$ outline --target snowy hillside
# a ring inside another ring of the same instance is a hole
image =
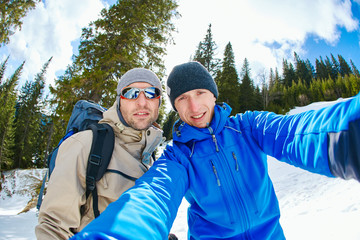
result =
[[[339,179],[334,179],[306,172],[302,170],[277,161],[269,157],[269,172],[279,199],[282,216],[281,223],[288,240],[320,240],[324,239],[331,240],[339,239],[354,240],[360,239],[360,231],[359,227],[360,219],[360,183],[353,181],[346,181]],[[29,189],[34,189],[41,180],[45,171],[41,170],[21,170],[6,172],[2,190],[0,194],[0,240],[10,239],[25,240],[35,239],[34,228],[37,223],[36,208],[32,208],[29,212],[19,214],[32,198]],[[183,200],[171,232],[176,234],[180,240],[186,240],[187,225],[186,220],[187,202]],[[310,109],[318,109],[334,102],[323,102],[292,110],[289,114],[300,112]]]
[[[1,183],[2,189],[0,193],[0,240],[11,239],[22,240],[35,239],[34,229],[37,222],[36,209],[36,205],[37,195],[35,190],[42,180],[45,173],[45,169],[32,169],[28,170],[14,170],[5,172]],[[30,211],[27,211],[29,207]]]

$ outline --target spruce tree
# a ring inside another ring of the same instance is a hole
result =
[[[175,111],[171,110],[167,115],[167,116],[165,120],[162,128],[163,132],[163,135],[166,139],[168,141],[172,139],[172,129],[174,124],[179,118],[178,113]]]
[[[166,54],[166,45],[172,43],[172,32],[176,29],[171,20],[179,15],[176,9],[178,5],[175,0],[120,0],[109,8],[101,10],[101,18],[91,23],[89,27],[83,29],[79,49],[79,54],[74,57],[73,64],[67,68],[64,75],[59,77],[55,82],[55,86],[49,88],[53,96],[51,103],[56,109],[56,115],[53,120],[54,121],[56,136],[62,135],[74,104],[81,99],[91,100],[98,103],[107,108],[111,107],[115,100],[118,81],[125,72],[136,67],[144,67],[152,70],[162,79],[165,69],[162,57]]]
[[[8,59],[6,59],[2,65],[0,73],[0,110],[0,171],[3,169],[10,169],[13,163],[12,157],[13,155],[12,149],[14,146],[14,132],[13,123],[15,115],[15,107],[17,94],[16,93],[16,88],[24,63],[20,65],[13,75],[5,82],[1,81],[4,77],[4,73]]]
[[[349,75],[353,73],[349,65],[344,58],[340,55],[338,55],[339,65],[339,73],[343,78],[345,75]]]
[[[354,96],[358,94],[360,90],[360,79],[359,77],[354,75],[350,75],[349,78],[351,88],[349,92],[350,92],[350,96]]]
[[[218,88],[219,94],[217,101],[220,102],[225,102],[229,104],[232,108],[232,114],[239,112],[239,97],[240,91],[239,78],[235,66],[235,58],[230,41],[226,46],[224,54],[224,58],[222,64],[222,69],[218,73],[216,80]]]
[[[283,82],[284,86],[289,87],[291,87],[293,81],[297,82],[298,79],[296,77],[295,70],[292,63],[290,63],[285,59],[283,59]]]
[[[0,46],[9,43],[9,37],[14,34],[17,28],[21,29],[22,23],[22,19],[25,17],[29,10],[33,9],[40,0],[2,0],[0,3]]]
[[[207,33],[203,41],[199,43],[198,47],[195,53],[193,60],[196,61],[200,62],[209,72],[212,76],[216,76],[217,71],[219,66],[220,60],[214,57],[217,46],[213,38],[211,27],[213,25],[209,24],[208,28]]]
[[[327,75],[328,77],[326,79],[329,77],[330,77],[334,82],[337,77],[338,72],[335,65],[334,64],[329,58],[330,57],[326,57],[324,62],[325,64]]]
[[[239,104],[239,112],[244,112],[248,110],[256,110],[257,106],[256,105],[256,101],[255,89],[253,81],[250,77],[250,68],[248,60],[245,57],[244,61],[240,75],[241,77],[240,89],[240,93],[238,98]]]
[[[269,101],[268,106],[266,106],[265,110],[270,111],[277,113],[284,113],[283,100],[285,87],[282,83],[280,75],[277,68],[275,68],[275,73],[272,74],[271,80],[269,86]]]
[[[332,67],[333,71],[337,74],[336,75],[340,72],[340,65],[336,58],[334,57],[332,53],[330,55],[332,63]]]
[[[308,86],[309,86],[311,81],[312,81],[313,75],[313,68],[310,63],[309,61],[305,61],[301,59],[299,55],[295,52],[294,53],[295,63],[295,67],[296,79],[293,80],[297,83],[300,79]]]
[[[360,72],[359,71],[351,59],[350,60],[351,68],[354,75],[358,78],[360,77]]]
[[[328,73],[327,68],[322,58],[320,56],[320,60],[318,59],[315,60],[316,79],[319,80],[327,79],[329,76],[329,71]]]
[[[315,102],[324,101],[323,92],[322,94],[321,87],[321,80],[317,79],[315,79],[311,82],[310,87],[311,102]]]
[[[43,90],[45,83],[45,79],[44,79],[47,68],[50,63],[52,58],[50,58],[47,63],[45,63],[40,73],[35,78],[35,82],[27,81],[21,89],[19,99],[16,105],[15,121],[14,122],[16,130],[15,133],[15,140],[16,144],[14,147],[14,168],[27,168],[33,166],[33,159],[37,151],[38,133],[40,128],[42,115],[41,110],[42,106],[41,106],[43,94]]]

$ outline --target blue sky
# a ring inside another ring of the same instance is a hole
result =
[[[323,40],[319,40],[315,37],[308,37],[304,45],[304,49],[308,52],[303,56],[307,58],[314,64],[316,58],[320,60],[320,56],[322,56],[324,60],[325,56],[330,57],[331,52],[336,58],[338,54],[343,56],[348,62],[350,65],[350,59],[352,60],[358,69],[360,69],[360,56],[359,35],[358,31],[351,32],[347,32],[345,29],[341,29],[341,33],[339,41],[334,45],[329,44]]]
[[[166,74],[170,72],[173,66],[188,61],[194,53],[198,43],[204,39],[208,25],[212,24],[213,37],[218,46],[217,57],[222,59],[225,46],[228,42],[232,43],[238,72],[239,73],[245,57],[249,60],[255,82],[259,74],[268,74],[270,68],[276,68],[281,69],[283,59],[293,60],[293,51],[297,52],[303,59],[309,59],[313,64],[316,58],[341,54],[348,62],[351,58],[360,70],[359,20],[360,22],[359,5],[360,0],[271,0],[267,1],[259,0],[178,0],[179,12],[183,16],[173,21],[179,32],[173,34],[176,45],[168,46],[168,55],[164,57],[166,68]],[[10,61],[6,74],[11,75],[23,60],[27,61],[22,76],[22,81],[33,78],[40,70],[43,64],[53,55],[53,60],[48,70],[47,77],[47,83],[53,85],[55,78],[64,71],[71,62],[72,54],[76,53],[82,28],[88,26],[89,22],[97,19],[102,8],[113,4],[116,0],[45,0],[25,17],[22,30],[11,37],[10,42],[6,47],[0,48],[0,60],[2,61],[10,54]]]

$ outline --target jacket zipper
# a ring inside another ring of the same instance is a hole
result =
[[[244,200],[236,187],[234,188],[236,189],[229,189],[229,186],[235,186],[234,180],[233,177],[229,176],[225,176],[224,181],[225,180],[227,180],[224,185],[219,185],[220,183],[220,177],[214,162],[213,160],[210,160],[211,166],[218,182],[217,182],[221,192],[223,196],[224,201],[226,205],[227,210],[230,217],[231,223],[235,223],[235,219],[239,218],[240,222],[242,222],[244,229],[248,229],[249,225],[249,219],[247,213],[245,209],[246,205],[244,204]],[[227,163],[227,161],[219,161],[226,165],[222,166],[228,169],[227,171],[223,170],[223,174],[224,176],[227,172],[231,172]],[[226,159],[221,150],[220,153],[220,159]],[[236,218],[234,214],[234,210],[238,211],[238,216],[240,216]],[[231,206],[236,206],[238,202],[240,204],[238,207],[232,208]],[[233,194],[235,190],[236,194]]]
[[[244,229],[247,229],[249,226],[249,219],[247,213],[245,209],[244,199],[242,198],[240,193],[239,193],[237,188],[235,188],[235,190],[240,201],[242,207],[238,210],[242,213],[239,215],[244,217]],[[215,144],[216,152],[220,152],[221,158],[226,160],[227,159],[224,155],[220,150],[217,141],[216,137],[212,128],[207,123],[207,127],[212,137],[214,144]],[[227,208],[228,212],[229,213],[231,218],[231,222],[234,222],[235,220],[229,204],[229,200],[227,197],[226,191],[224,191],[223,196],[226,203]],[[211,159],[211,163],[213,171],[217,180],[218,186],[221,187],[221,185],[218,172],[216,169],[214,162]],[[233,156],[236,161],[237,167],[237,172],[238,170],[238,166],[237,159],[234,153],[233,152]],[[234,179],[232,179],[232,186],[235,186]],[[233,200],[235,204],[238,201]],[[224,161],[226,165],[228,161]],[[231,192],[230,190],[227,192]],[[225,186],[226,188],[226,183]],[[232,196],[231,194],[230,197]]]
[[[237,208],[237,211],[239,211],[240,220],[241,218],[243,219],[242,224],[244,224],[244,228],[245,232],[243,233],[246,233],[248,228],[249,228],[250,223],[246,208],[246,205],[241,193],[235,183],[235,179],[233,178],[236,176],[229,174],[232,175],[228,177],[229,181],[228,182],[228,186],[234,186],[234,189],[229,189],[228,192],[230,192],[230,197],[232,197],[234,202],[235,203],[239,202],[241,206]],[[228,168],[227,169],[227,171],[231,172],[231,168],[228,161],[223,161],[224,163],[224,167]],[[223,156],[224,159],[226,159],[226,156]],[[237,194],[232,194],[235,192]]]
[[[210,160],[210,162],[212,166],[213,171],[217,181],[217,184],[220,188],[221,184],[220,179],[219,179],[217,171],[215,166],[212,160]]]
[[[215,165],[213,161],[214,160],[210,160],[211,166],[212,168],[217,181],[217,184],[219,188],[219,190],[225,203],[225,206],[229,215],[230,219],[230,222],[233,223],[235,222],[235,218],[233,212],[230,207],[230,202],[228,198],[226,196],[225,190],[221,185],[220,178],[219,178],[217,170]]]
[[[214,144],[215,144],[216,152],[219,152],[219,149],[216,137],[213,130],[209,125],[208,123],[207,125],[208,129],[212,137]]]
[[[258,214],[258,210],[257,205],[255,199],[255,198],[249,188],[247,184],[246,183],[245,179],[244,179],[241,171],[239,172],[239,165],[238,162],[235,152],[232,152],[232,154],[236,164],[236,168],[235,166],[237,173],[238,171],[242,182],[244,183],[244,185],[246,192],[249,196],[251,200],[252,203],[254,203],[255,209],[256,210],[255,213]]]
[[[239,167],[237,158],[234,152],[232,152],[233,157],[235,161],[235,170],[238,171],[239,171]]]

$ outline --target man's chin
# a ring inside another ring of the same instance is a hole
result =
[[[134,123],[129,126],[133,128],[136,130],[142,131],[143,130],[147,130],[152,124],[152,122],[146,121],[148,122]]]

